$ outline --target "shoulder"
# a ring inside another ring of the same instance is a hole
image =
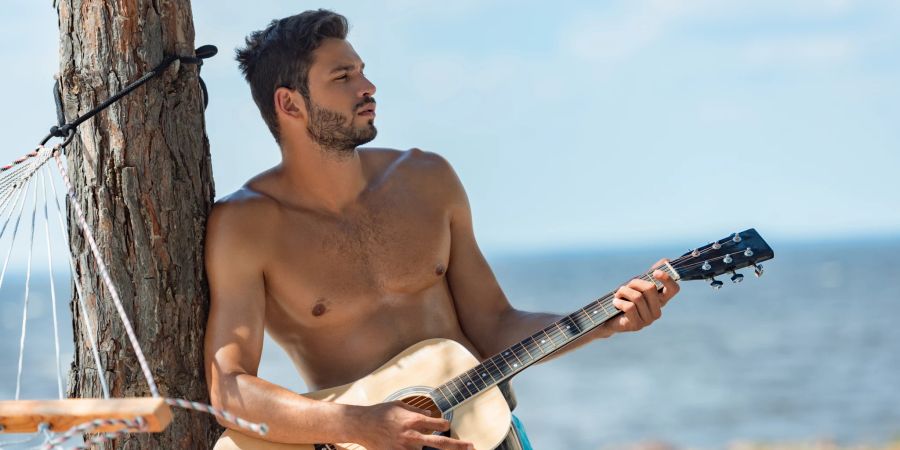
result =
[[[456,173],[449,161],[438,153],[415,148],[404,150],[377,148],[368,148],[363,150],[364,154],[377,166],[376,170],[382,178],[394,180],[406,186],[413,185],[413,187],[427,189],[431,187],[438,187],[445,193],[449,191],[462,191],[462,186]]]
[[[249,223],[258,222],[258,220],[251,220],[255,214],[272,214],[278,206],[278,202],[271,197],[254,190],[245,185],[236,191],[223,197],[214,203],[210,217],[210,221],[233,223]]]
[[[211,248],[227,248],[227,253],[249,250],[260,245],[260,241],[254,236],[265,236],[267,232],[267,227],[271,226],[278,214],[279,206],[278,202],[270,197],[244,186],[236,191],[216,201],[208,218],[206,230],[206,244],[208,252]]]

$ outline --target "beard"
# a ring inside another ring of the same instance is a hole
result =
[[[339,156],[349,156],[357,147],[373,140],[377,134],[377,130],[373,124],[373,120],[369,120],[364,126],[353,126],[353,117],[349,118],[339,112],[322,107],[309,100],[310,105],[309,112],[309,121],[307,129],[310,136],[324,151]],[[375,103],[374,99],[368,97],[353,108],[354,112],[367,103]]]

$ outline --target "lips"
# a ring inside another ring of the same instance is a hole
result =
[[[376,116],[374,104],[366,107],[362,109],[358,112],[358,115],[371,118]]]
[[[357,110],[357,114],[365,116],[374,116],[375,114],[376,103],[374,98],[370,97],[365,97],[359,106],[359,109]]]

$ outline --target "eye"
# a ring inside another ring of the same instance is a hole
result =
[[[344,74],[336,78],[335,80],[345,80],[349,78],[348,74],[344,73]]]

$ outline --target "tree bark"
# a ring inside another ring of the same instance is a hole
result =
[[[198,66],[174,63],[166,72],[117,102],[104,112],[82,124],[67,151],[69,177],[105,260],[162,396],[209,402],[203,368],[203,339],[208,307],[208,291],[204,273],[202,244],[206,219],[214,198],[208,139],[205,132],[202,96],[198,81]],[[68,121],[88,111],[160,63],[168,54],[193,55],[194,31],[189,0],[55,0],[60,30],[60,85]],[[70,208],[69,221],[70,247],[76,262],[75,281],[82,285],[112,397],[147,396],[151,393],[94,259]],[[174,421],[163,434],[132,434],[115,442],[113,448],[209,449],[221,430],[211,416],[176,409]],[[101,397],[101,389],[79,308],[72,306],[76,350],[69,377],[69,397]]]

